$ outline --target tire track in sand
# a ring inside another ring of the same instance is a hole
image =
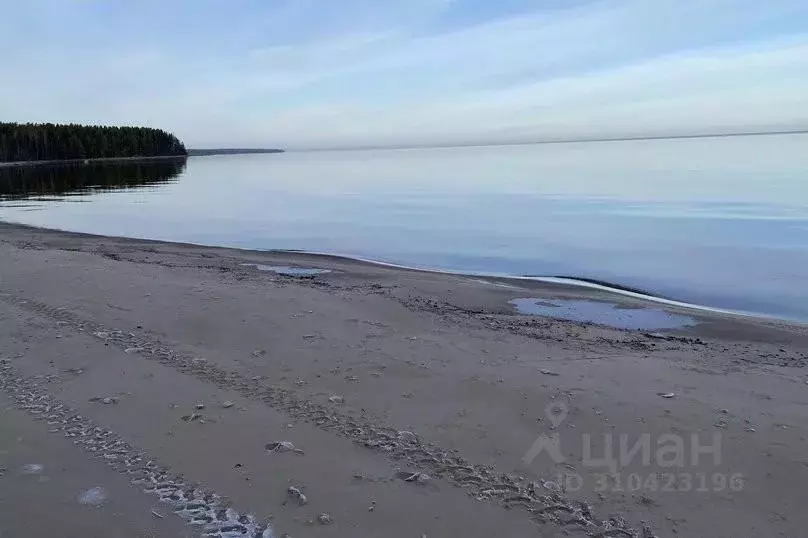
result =
[[[225,390],[234,390],[246,398],[263,403],[296,419],[310,423],[367,448],[382,453],[399,464],[404,461],[416,473],[426,473],[463,488],[466,493],[477,500],[495,502],[508,509],[519,508],[536,522],[578,528],[595,538],[619,537],[654,538],[653,533],[647,529],[637,530],[619,515],[600,520],[588,502],[569,499],[558,491],[545,489],[541,484],[513,474],[499,472],[493,467],[470,463],[461,456],[426,441],[416,434],[373,423],[363,418],[354,418],[331,407],[299,398],[293,391],[265,385],[261,380],[247,377],[179,352],[156,339],[107,327],[93,321],[85,320],[68,310],[5,293],[0,295],[0,299],[10,304],[36,313],[75,331],[92,335],[103,342],[125,351],[157,362]],[[169,472],[151,461],[151,467],[142,467],[144,481],[155,487],[154,480],[159,480],[161,498],[187,506],[179,512],[197,525],[218,524],[218,520],[207,521],[213,514],[237,518],[233,525],[240,525],[261,538],[272,536],[270,528],[257,525],[252,517],[232,511],[225,514],[219,504],[212,512],[208,502],[221,501],[216,495],[163,479]],[[48,408],[59,406],[44,391],[14,373],[9,363],[0,364],[0,389],[15,395],[20,406],[36,406],[25,409],[40,415]],[[73,418],[78,439],[94,439],[94,427],[87,418]],[[215,530],[208,536],[245,536],[240,526],[225,531]],[[113,441],[112,446],[128,447],[114,433],[101,429]],[[87,447],[93,454],[99,449],[90,443]],[[111,464],[121,464],[116,459],[110,459]],[[124,472],[128,469],[124,458]]]

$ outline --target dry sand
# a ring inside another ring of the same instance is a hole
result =
[[[666,309],[696,317],[696,327],[656,334],[517,315],[507,301],[521,297],[608,300],[626,308],[648,306],[640,300],[566,286],[408,271],[330,257],[288,253],[264,253],[89,236],[0,224],[0,537],[221,536],[441,537],[602,536],[807,537],[808,515],[802,505],[808,477],[808,329],[760,319]],[[243,264],[292,265],[331,270],[312,278],[296,278],[258,270]]]

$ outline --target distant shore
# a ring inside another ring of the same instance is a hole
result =
[[[188,149],[188,156],[202,156],[225,155],[254,154],[266,154],[283,153],[285,150],[274,148],[213,148],[209,149]]]
[[[657,135],[646,135],[615,137],[565,138],[552,138],[533,140],[512,140],[483,142],[479,141],[472,141],[459,143],[413,144],[367,146],[343,146],[321,147],[307,149],[304,151],[347,151],[435,149],[464,148],[514,146],[591,143],[630,142],[666,140],[682,140],[712,138],[727,138],[767,136],[801,135],[808,134],[808,129],[801,129],[797,130],[736,132]]]

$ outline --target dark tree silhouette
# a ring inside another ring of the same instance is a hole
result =
[[[65,160],[103,158],[168,156],[181,156],[188,155],[186,149],[182,142],[174,135],[158,129],[139,127],[121,127],[70,125],[0,123],[0,162]]]

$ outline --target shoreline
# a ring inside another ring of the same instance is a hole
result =
[[[109,163],[139,161],[164,160],[179,160],[194,157],[240,155],[273,154],[285,153],[287,150],[279,149],[190,149],[186,155],[166,155],[144,156],[71,159],[52,160],[0,162],[0,168],[12,168],[42,166],[56,165]]]
[[[808,326],[808,321],[803,320],[779,317],[762,313],[716,307],[687,302],[656,295],[648,291],[612,283],[603,280],[570,276],[560,276],[520,275],[489,272],[431,268],[406,265],[357,256],[291,249],[269,249],[265,251],[246,249],[235,249],[250,252],[269,252],[295,254],[342,259],[403,270],[486,279],[508,283],[538,282],[552,285],[569,286],[582,289],[594,289],[620,296],[633,298],[663,306],[678,307],[700,313],[704,312],[755,319],[759,321],[771,321]],[[209,246],[200,244],[190,244],[198,246]],[[213,248],[231,248],[213,246]]]
[[[15,502],[0,506],[0,529],[15,535],[47,535],[49,499],[74,499],[89,487],[103,488],[134,536],[159,523],[155,536],[174,536],[193,515],[218,514],[226,497],[231,507],[223,522],[202,522],[264,538],[268,521],[273,535],[374,536],[557,536],[566,532],[641,537],[799,535],[808,523],[799,499],[808,474],[803,445],[808,433],[808,327],[670,307],[663,310],[693,316],[698,325],[662,331],[631,330],[518,314],[509,301],[522,296],[544,301],[579,299],[615,304],[621,310],[659,304],[568,284],[423,272],[316,254],[253,251],[82,234],[0,223],[0,408],[0,467],[9,470],[0,484],[0,495]],[[603,482],[604,438],[660,441],[672,436],[716,449],[673,469],[654,459],[615,457],[611,482]],[[58,520],[62,534],[111,536],[112,518],[91,518],[85,510],[61,510]],[[254,265],[309,267],[329,271],[301,277],[261,270]],[[558,439],[560,452],[534,452],[542,438]],[[655,486],[652,478],[676,472],[674,490]],[[703,490],[684,489],[686,479],[697,485],[701,474],[711,479]],[[26,507],[29,518],[13,518],[9,506]],[[742,478],[743,487],[726,488],[731,477]],[[25,473],[33,463],[46,480]],[[593,461],[585,439],[598,442]],[[641,480],[637,487],[626,488],[630,476]]]
[[[269,249],[263,250],[182,242],[138,238],[69,231],[11,222],[0,221],[0,230],[3,226],[98,239],[121,240],[138,244],[157,244],[241,252],[247,255],[275,254],[289,258],[293,264],[295,259],[316,261],[341,261],[419,273],[484,279],[509,285],[539,284],[540,287],[579,290],[577,297],[587,299],[591,290],[604,293],[597,296],[603,300],[609,300],[610,294],[612,302],[619,302],[627,300],[638,300],[637,304],[673,308],[682,313],[691,313],[695,315],[711,314],[755,321],[761,323],[773,323],[808,328],[808,321],[797,319],[779,317],[762,313],[716,307],[687,302],[654,294],[645,290],[620,285],[601,280],[568,276],[515,275],[478,271],[468,271],[412,266],[363,257],[344,254],[290,249]]]
[[[165,160],[178,160],[187,159],[189,155],[159,155],[157,156],[112,157],[102,158],[72,159],[54,160],[26,161],[0,162],[0,169],[5,168],[19,168],[56,165],[81,164],[114,163],[121,162],[142,161]]]

